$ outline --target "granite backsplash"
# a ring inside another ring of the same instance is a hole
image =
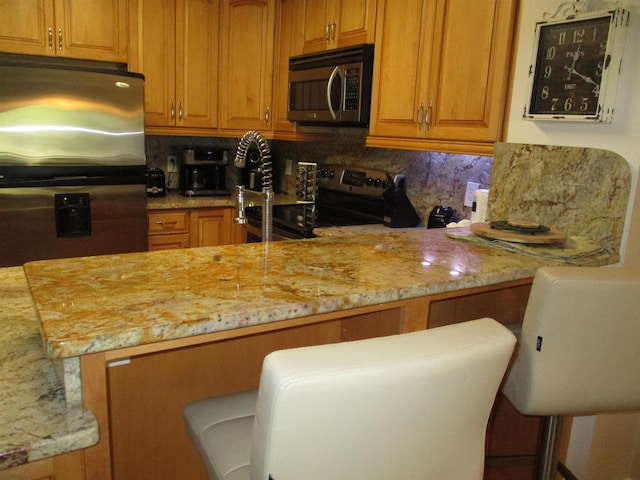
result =
[[[493,157],[371,148],[364,147],[365,133],[359,129],[345,134],[336,135],[321,143],[270,141],[275,171],[275,186],[278,191],[292,193],[295,189],[295,162],[310,161],[320,164],[336,163],[369,167],[406,175],[407,194],[425,225],[432,208],[437,205],[452,206],[462,218],[470,218],[471,208],[463,206],[466,183],[471,181],[490,189],[487,220],[516,219],[536,221],[572,235],[584,235],[598,241],[611,253],[619,253],[630,190],[631,172],[625,159],[610,151],[583,148],[500,143],[496,144]],[[164,169],[167,155],[180,155],[183,148],[206,147],[229,148],[234,154],[239,139],[190,137],[146,136],[147,165]],[[231,165],[227,170],[228,187],[237,183],[238,171]],[[169,188],[178,188],[177,175],[168,175]],[[292,161],[294,175],[284,175],[287,159]]]
[[[275,173],[275,188],[279,191],[295,193],[295,163],[299,161],[316,162],[320,165],[328,163],[363,166],[406,175],[407,194],[425,225],[432,208],[437,205],[451,206],[459,212],[460,218],[470,218],[471,208],[462,206],[467,182],[479,183],[480,188],[488,188],[491,174],[491,157],[370,148],[364,147],[364,135],[355,132],[333,137],[325,143],[270,141]],[[165,170],[167,155],[177,155],[179,159],[183,148],[204,147],[229,148],[234,154],[239,139],[185,137],[146,136],[147,164]],[[238,172],[232,165],[227,171],[227,182],[230,187],[237,182]],[[178,176],[167,176],[170,188],[178,188]],[[293,175],[285,175],[286,159],[293,162]]]

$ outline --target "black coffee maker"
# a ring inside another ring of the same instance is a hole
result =
[[[182,162],[180,170],[180,190],[183,195],[188,196],[206,196],[229,195],[230,193],[226,186],[226,168],[228,164],[228,150],[220,149],[184,149],[182,157]]]

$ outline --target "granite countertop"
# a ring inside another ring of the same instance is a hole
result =
[[[449,230],[391,229],[379,225],[365,227],[321,229],[322,236],[314,239],[138,253],[32,262],[20,267],[0,269],[0,286],[4,300],[0,313],[0,342],[0,380],[4,385],[0,399],[0,469],[90,446],[98,440],[97,423],[92,413],[81,408],[79,355],[321,313],[341,310],[532,277],[539,266],[566,264],[561,260],[543,259],[494,248],[485,244],[451,239]],[[603,265],[615,261],[614,256],[580,257],[581,265]],[[34,299],[40,322],[40,332],[33,306]]]
[[[539,266],[564,264],[564,262],[537,258],[449,238],[445,230],[416,228],[343,236],[326,236],[312,239],[163,251],[33,262],[24,267],[38,313],[47,353],[54,358],[70,358],[89,353],[116,349],[287,319],[411,298],[531,277]],[[606,256],[583,258],[580,263],[594,265],[610,263],[615,260]]]
[[[80,408],[67,408],[63,391],[57,379],[50,359],[43,348],[40,334],[26,280],[22,267],[0,268],[0,289],[2,300],[0,313],[0,470],[93,445],[98,441],[98,426],[93,414]]]
[[[147,209],[152,210],[175,209],[209,208],[222,207],[235,207],[235,195],[218,196],[187,197],[176,191],[169,191],[165,197],[147,197]],[[295,204],[297,200],[294,194],[278,193],[274,195],[273,204]],[[250,206],[254,204],[259,204],[260,198],[260,192],[247,191],[245,205]]]

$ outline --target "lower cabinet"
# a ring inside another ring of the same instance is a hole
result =
[[[533,478],[534,470],[533,457],[536,453],[542,417],[521,415],[503,394],[498,392],[487,428],[485,480],[529,480]],[[523,320],[531,286],[528,282],[496,290],[482,289],[463,295],[458,292],[434,296],[430,303],[428,324],[429,328],[467,321],[483,317],[490,317],[504,324],[519,324]],[[570,428],[563,428],[563,435],[568,435]]]
[[[243,231],[233,221],[235,209],[229,207],[218,207],[214,208],[152,210],[148,211],[148,251],[222,245],[234,243],[244,243]]]
[[[0,470],[0,480],[83,480],[86,478],[85,471],[84,452],[80,449],[72,452],[66,453],[2,470]]]
[[[530,280],[526,280],[418,298],[266,324],[257,329],[250,327],[212,334],[198,344],[179,342],[167,344],[162,351],[120,351],[130,361],[118,362],[106,370],[112,476],[113,480],[170,480],[175,478],[206,479],[206,473],[201,461],[187,436],[182,419],[182,408],[193,400],[257,387],[263,358],[268,353],[275,350],[300,346],[331,343],[409,332],[489,316],[503,323],[518,323],[522,321],[530,290]],[[498,394],[488,425],[486,446],[488,459],[484,480],[528,480],[532,478],[533,466],[529,459],[536,451],[540,418],[521,416],[503,395]],[[508,463],[491,464],[491,457],[512,457]]]

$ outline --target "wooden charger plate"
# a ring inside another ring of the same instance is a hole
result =
[[[529,233],[521,233],[516,231],[496,229],[491,227],[490,223],[487,222],[471,223],[470,229],[473,233],[487,238],[517,243],[538,244],[560,244],[565,243],[567,239],[567,235],[562,232],[551,230],[545,232],[541,232],[533,234]]]

